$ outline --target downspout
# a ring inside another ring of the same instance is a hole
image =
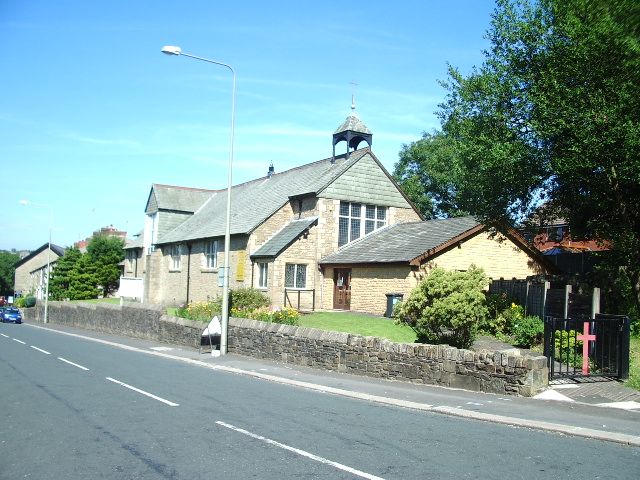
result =
[[[251,288],[255,287],[254,286],[254,273],[255,261],[253,260],[251,260]]]
[[[191,243],[187,243],[187,273],[186,294],[186,304],[189,304],[190,284],[190,277],[191,255],[192,245]]]

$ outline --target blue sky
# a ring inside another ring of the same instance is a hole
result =
[[[180,45],[185,52],[231,64],[237,72],[237,111],[233,184],[265,175],[271,161],[278,172],[332,155],[331,135],[349,113],[353,88],[359,116],[373,132],[373,151],[391,173],[401,147],[439,126],[434,112],[446,93],[437,82],[446,78],[447,61],[467,74],[473,65],[480,65],[494,2],[489,0],[322,2],[287,2],[197,0],[184,2],[112,0],[1,0],[0,5],[0,38],[2,46],[2,100],[0,104],[0,158],[3,180],[0,249],[34,249],[48,241],[48,209],[18,204],[23,199],[50,206],[53,212],[53,242],[66,247],[108,224],[133,234],[143,227],[145,205],[152,183],[216,189],[226,187],[230,120],[231,76],[227,69],[188,58],[163,55],[159,50],[165,45]],[[347,150],[344,143],[337,146],[337,154]]]

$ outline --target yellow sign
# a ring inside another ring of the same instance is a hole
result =
[[[245,275],[246,252],[244,251],[238,251],[238,257],[236,269],[236,281],[244,281]]]

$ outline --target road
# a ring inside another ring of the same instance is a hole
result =
[[[580,478],[635,479],[640,468],[640,448],[455,417],[427,411],[419,411],[325,393],[175,361],[26,325],[0,324],[0,479],[69,479],[92,478],[119,479],[280,479],[284,478],[371,479],[489,478],[532,479]]]

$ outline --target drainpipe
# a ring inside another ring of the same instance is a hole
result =
[[[190,286],[190,270],[192,243],[187,243],[187,273],[186,294],[186,304],[190,303],[189,302]]]

